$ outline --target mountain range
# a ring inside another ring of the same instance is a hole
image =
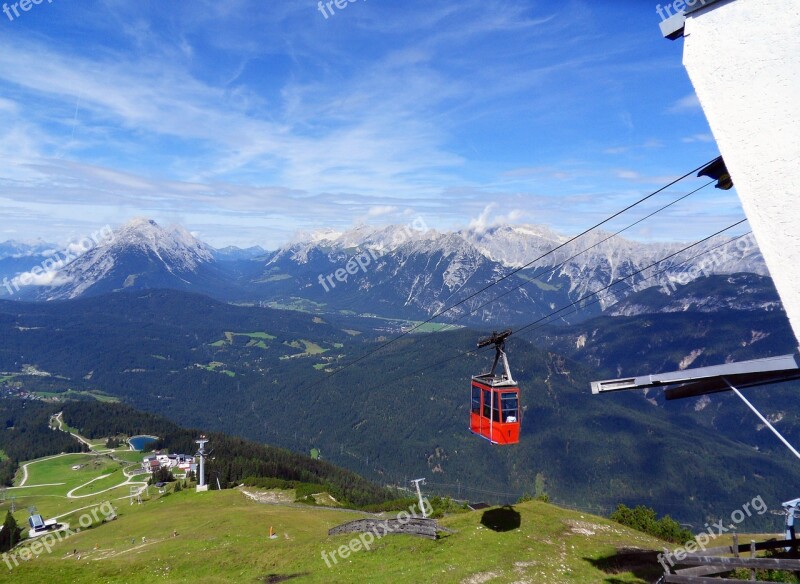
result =
[[[117,291],[164,288],[202,293],[223,301],[342,314],[369,314],[392,318],[425,319],[460,300],[465,300],[443,318],[457,324],[520,323],[549,314],[555,308],[578,302],[583,310],[561,319],[570,323],[606,312],[621,313],[618,304],[643,290],[654,289],[674,304],[681,288],[696,278],[741,273],[768,275],[763,259],[753,240],[717,237],[681,253],[686,243],[643,243],[597,231],[573,241],[542,226],[507,226],[442,233],[427,228],[421,219],[404,226],[372,227],[362,226],[343,232],[324,230],[301,237],[270,253],[259,247],[213,249],[180,226],[164,228],[150,219],[134,219],[54,269],[47,269],[58,256],[57,246],[46,244],[28,246],[15,242],[0,243],[0,297],[39,301],[71,299]],[[735,302],[736,296],[707,305],[708,310]],[[476,294],[500,278],[502,282],[486,294]],[[628,302],[625,314],[637,310]]]
[[[430,486],[446,493],[509,501],[513,495],[545,489],[561,502],[592,504],[608,512],[617,503],[646,503],[688,521],[711,518],[716,505],[735,506],[755,488],[774,504],[796,495],[784,479],[798,477],[774,439],[741,406],[723,396],[666,404],[657,392],[596,397],[589,393],[589,380],[714,364],[791,352],[796,344],[762,258],[751,241],[718,238],[681,254],[682,243],[642,243],[595,233],[574,242],[543,227],[520,226],[438,233],[419,224],[310,233],[277,250],[212,248],[181,227],[165,228],[148,219],[137,219],[77,249],[3,243],[0,273],[11,284],[22,260],[39,285],[22,286],[0,301],[0,392],[40,399],[118,400],[183,424],[226,432],[303,452],[320,449],[327,459],[381,483],[402,484],[406,473],[428,477]],[[523,440],[518,448],[497,451],[466,433],[468,376],[486,368],[489,356],[466,352],[480,335],[499,326],[513,326],[516,333],[509,342],[512,368],[522,385]],[[791,386],[759,390],[767,414],[792,441],[800,437],[800,416],[792,407]],[[472,328],[430,326],[408,335],[363,363],[357,361],[417,321],[457,302],[463,302],[441,322]],[[644,269],[634,283],[615,286],[596,298],[587,296]],[[70,257],[61,269],[45,270],[58,257]],[[485,294],[468,298],[501,277],[503,281]],[[656,269],[657,278],[646,267],[674,253]],[[358,362],[331,378],[327,376],[353,360]],[[519,323],[536,323],[520,332]]]

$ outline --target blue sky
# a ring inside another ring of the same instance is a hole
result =
[[[0,240],[42,238],[56,242],[145,215],[165,224],[180,223],[210,243],[277,247],[299,231],[408,222],[418,215],[439,230],[507,223],[542,223],[572,234],[719,154],[682,64],[682,43],[661,39],[655,5],[643,0],[543,1],[427,1],[355,0],[325,18],[314,1],[259,2],[246,0],[171,2],[140,0],[46,0],[11,19],[0,13],[0,211]],[[735,222],[742,214],[734,192],[706,190],[630,234],[642,239],[693,240]],[[658,206],[702,183],[689,180],[653,202]]]

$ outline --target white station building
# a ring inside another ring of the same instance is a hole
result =
[[[785,309],[796,337],[800,344],[800,2],[783,0],[688,0],[685,12],[661,24],[663,33],[671,39],[684,38],[683,62],[697,95]]]

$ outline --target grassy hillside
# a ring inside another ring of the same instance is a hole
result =
[[[288,581],[315,583],[387,582],[496,583],[525,582],[652,582],[659,572],[654,553],[664,543],[601,518],[536,502],[453,515],[439,520],[446,532],[436,541],[391,534],[373,541],[350,535],[328,536],[329,528],[366,515],[359,511],[294,504],[293,492],[248,487],[199,493],[190,488],[177,492],[172,485],[164,492],[152,487],[137,502],[130,500],[130,485],[142,485],[143,476],[133,474],[139,454],[95,445],[89,453],[67,453],[24,462],[14,487],[0,501],[0,515],[13,506],[18,524],[26,524],[29,508],[70,528],[57,538],[26,540],[1,559],[0,573],[8,572],[14,581],[145,584],[153,581],[218,583],[233,582],[272,583]]]
[[[254,503],[238,491],[222,491],[199,494],[184,491],[131,506],[124,501],[116,501],[118,519],[81,532],[55,545],[51,554],[45,553],[13,569],[13,580],[82,583],[105,583],[148,584],[152,581],[221,583],[225,582],[252,583],[291,581],[314,583],[509,582],[647,582],[658,572],[655,560],[638,561],[631,567],[615,567],[617,550],[630,547],[659,549],[661,542],[596,517],[563,510],[543,503],[526,503],[515,507],[512,513],[519,513],[519,527],[506,532],[497,532],[481,524],[484,512],[473,512],[440,520],[452,533],[435,542],[406,536],[385,536],[368,551],[357,551],[328,567],[322,556],[350,543],[352,536],[327,536],[328,528],[361,516],[349,512]],[[270,526],[279,535],[275,540],[268,537]]]

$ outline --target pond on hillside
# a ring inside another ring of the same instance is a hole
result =
[[[157,441],[158,437],[144,435],[132,436],[128,441],[131,446],[133,450],[142,451],[150,444]]]

